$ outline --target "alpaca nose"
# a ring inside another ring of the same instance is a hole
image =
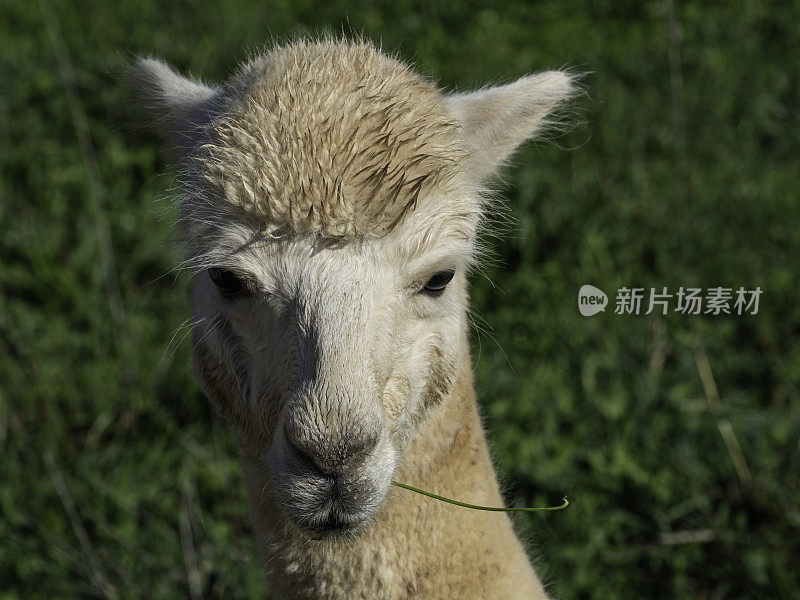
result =
[[[378,441],[378,432],[365,432],[357,428],[346,428],[347,433],[309,435],[309,433],[287,423],[285,427],[285,434],[288,445],[291,450],[307,469],[316,471],[325,476],[334,477],[352,472],[364,463],[376,446]]]

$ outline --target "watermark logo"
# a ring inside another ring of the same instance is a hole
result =
[[[594,286],[589,284],[585,284],[580,289],[578,295],[578,306],[580,313],[584,316],[591,316],[604,311],[608,303],[608,297],[603,291]]]
[[[657,313],[664,315],[671,311],[689,315],[758,315],[762,291],[759,286],[752,290],[741,287],[737,288],[721,287],[704,288],[680,288],[672,293],[665,286],[660,290],[653,288],[634,288],[622,287],[617,290],[614,313],[620,315],[633,315]],[[578,296],[578,309],[583,316],[591,316],[605,310],[608,300],[607,295],[594,286],[586,284],[580,288]]]

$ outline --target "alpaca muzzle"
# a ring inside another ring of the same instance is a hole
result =
[[[289,418],[284,423],[276,448],[278,456],[273,462],[273,471],[279,483],[279,501],[286,514],[299,526],[316,534],[354,533],[366,526],[382,505],[388,490],[395,461],[393,449],[377,426],[367,427],[363,423],[349,422],[334,432],[318,432]]]
[[[342,431],[331,434],[308,434],[296,426],[284,425],[286,439],[289,450],[295,453],[298,461],[304,462],[310,471],[316,471],[325,476],[338,477],[358,470],[374,450],[380,437],[377,428],[361,427],[357,424],[353,424]]]

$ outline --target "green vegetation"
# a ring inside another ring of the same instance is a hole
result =
[[[243,56],[274,39],[323,30],[364,32],[448,87],[463,89],[564,65],[586,72],[587,95],[576,102],[582,125],[521,152],[500,187],[517,222],[491,243],[496,258],[472,279],[475,321],[490,334],[474,335],[477,383],[493,448],[512,506],[549,506],[568,495],[568,510],[514,517],[556,598],[800,598],[800,303],[797,296],[800,253],[800,27],[800,3],[595,2],[355,1],[200,2],[5,0],[0,10],[0,598],[265,598],[233,444],[194,383],[184,321],[190,314],[188,282],[171,271],[181,254],[169,244],[172,213],[164,197],[173,179],[155,138],[143,132],[118,74],[136,53],[152,53],[211,81],[223,79]],[[719,286],[764,290],[756,316],[615,315],[614,294],[619,287]],[[587,319],[577,313],[577,290],[588,282],[611,296],[607,311]]]
[[[391,481],[392,485],[414,492],[433,499],[473,510],[489,511],[494,512],[530,512],[551,511],[564,510],[569,504],[568,498],[564,497],[561,505],[548,507],[513,507],[476,505],[463,502],[431,493],[412,486],[395,481]]]

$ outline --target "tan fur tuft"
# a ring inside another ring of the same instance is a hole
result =
[[[243,65],[223,93],[223,112],[207,126],[209,141],[194,152],[194,168],[211,192],[211,197],[239,208],[263,223],[264,234],[274,235],[315,233],[323,237],[349,239],[365,236],[376,237],[386,234],[432,189],[442,191],[457,174],[463,154],[457,126],[447,112],[440,91],[398,61],[379,53],[370,43],[302,42],[276,49]]]

